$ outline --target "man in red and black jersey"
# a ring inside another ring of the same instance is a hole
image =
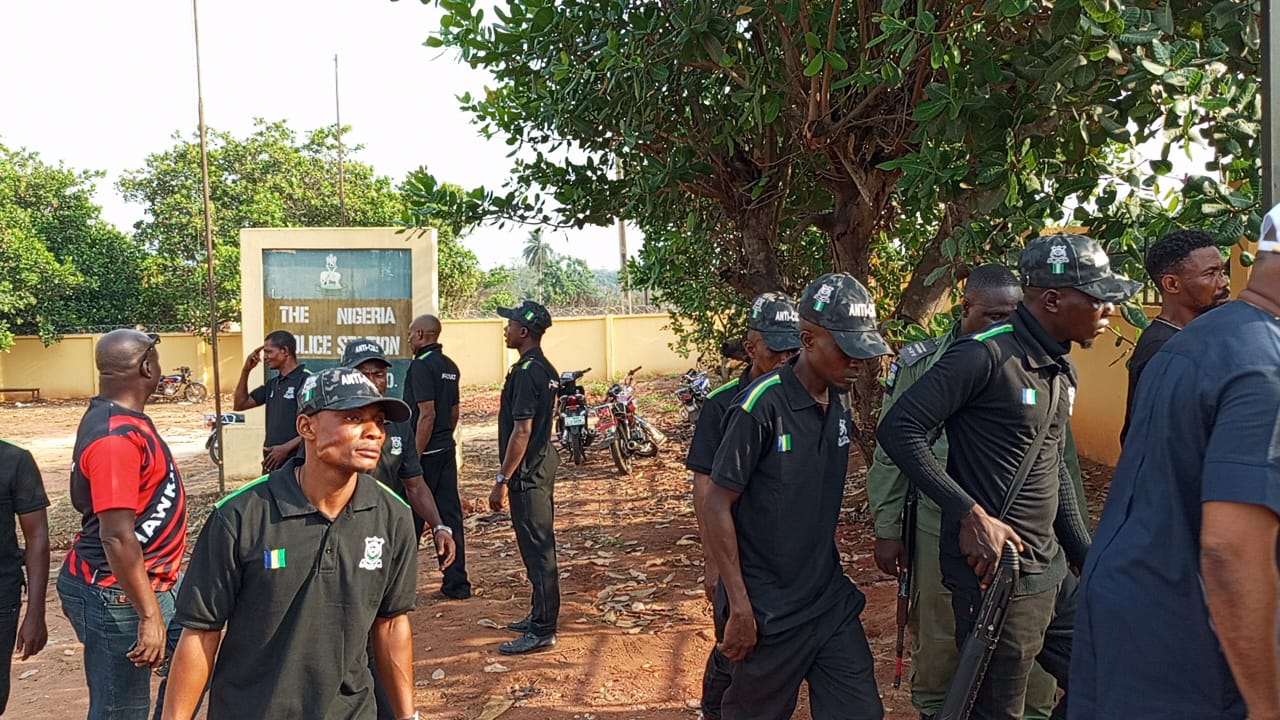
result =
[[[66,557],[57,584],[63,608],[85,650],[85,670],[89,688],[89,719],[145,720],[150,710],[150,669],[163,662],[166,625],[173,612],[174,587],[186,544],[186,513],[183,487],[171,453],[142,409],[162,375],[156,337],[125,328],[105,334],[96,347],[100,395],[92,399],[79,427],[73,455],[70,492],[73,505],[82,515],[82,527]]]

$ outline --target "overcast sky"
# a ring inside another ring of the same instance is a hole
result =
[[[354,128],[348,140],[366,147],[355,157],[397,181],[423,163],[440,179],[465,186],[500,186],[510,166],[505,143],[484,141],[454,100],[457,93],[482,90],[486,78],[458,62],[452,53],[425,48],[421,43],[438,25],[439,10],[414,0],[206,0],[199,6],[206,123],[242,136],[251,131],[253,118],[284,119],[298,132],[334,123],[333,56],[340,55],[343,123]],[[168,148],[175,130],[187,135],[197,126],[191,3],[180,0],[126,0],[115,3],[85,0],[0,0],[0,143],[40,152],[45,161],[61,161],[74,168],[107,171],[97,196],[107,220],[126,230],[143,215],[142,207],[123,202],[113,185],[123,171],[141,167],[147,155]],[[547,233],[557,251],[585,258],[592,267],[617,268],[619,254],[616,228],[595,228],[571,234]],[[487,268],[517,257],[528,228],[504,231],[481,228],[466,240]],[[632,255],[641,235],[629,228]]]

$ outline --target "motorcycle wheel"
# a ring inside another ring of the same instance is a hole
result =
[[[187,401],[195,403],[202,402],[208,397],[208,390],[202,383],[196,382],[192,382],[185,387],[184,396]]]
[[[569,433],[569,446],[571,458],[575,465],[582,465],[585,461],[585,454],[583,448],[583,442],[581,434],[576,432]]]
[[[613,460],[618,471],[621,475],[630,475],[632,464],[631,456],[628,450],[625,446],[623,437],[619,434],[610,445],[610,450]]]
[[[206,447],[211,460],[217,465],[221,464],[220,447],[216,430],[210,436],[206,443]]]
[[[686,407],[684,410],[684,414],[689,424],[696,426],[700,415],[701,405],[700,403],[695,403],[694,408],[691,412]]]

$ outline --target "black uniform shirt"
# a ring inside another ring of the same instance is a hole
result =
[[[299,364],[287,375],[278,374],[251,392],[250,396],[257,405],[265,405],[266,421],[266,430],[264,447],[276,446],[293,440],[298,434],[296,429],[297,403],[297,393],[306,376],[309,374],[304,365]]]
[[[735,378],[725,383],[708,394],[700,413],[690,445],[685,465],[688,470],[710,476],[713,462],[723,436],[723,421],[737,394],[750,383],[750,365],[739,378]]]
[[[1139,380],[1144,369],[1157,352],[1179,331],[1177,327],[1161,320],[1155,320],[1140,334],[1128,364],[1128,387],[1125,416],[1120,438],[1123,445],[1132,421],[1131,414]]]
[[[431,401],[435,403],[435,420],[430,438],[424,452],[433,452],[454,447],[451,410],[459,403],[459,370],[455,363],[442,353],[442,345],[435,343],[422,348],[410,364],[402,397],[411,410],[410,427],[416,429],[420,418],[419,402]]]
[[[559,376],[539,347],[535,347],[523,355],[509,370],[502,390],[498,423],[500,463],[505,461],[507,446],[517,420],[532,419],[532,431],[526,451],[519,467],[511,478],[511,489],[518,491],[523,484],[547,478],[559,464],[558,453],[549,445]]]
[[[245,486],[218,502],[201,532],[178,596],[175,619],[185,627],[202,630],[226,630],[216,659],[208,713],[210,717],[246,719],[298,717],[303,708],[310,718],[373,720],[377,713],[366,650],[370,630],[376,617],[393,617],[413,609],[416,595],[416,540],[409,506],[367,475],[361,475],[348,505],[332,521],[321,514],[304,496],[294,474],[299,461],[293,458],[281,468]]]
[[[733,509],[742,574],[761,635],[787,630],[818,617],[850,593],[856,594],[861,609],[861,594],[843,573],[833,536],[840,511],[848,461],[849,417],[835,390],[828,388],[828,412],[824,412],[794,374],[794,360],[775,371],[760,377],[737,396],[725,420],[723,439],[714,459],[711,475],[713,483],[741,494]],[[723,617],[728,611],[723,586],[717,593],[717,613]]]
[[[18,544],[16,531],[18,515],[39,511],[49,506],[40,473],[30,453],[26,450],[0,439],[0,603],[18,602],[23,581],[24,555]]]
[[[1005,518],[1026,544],[1016,594],[1030,594],[1056,587],[1067,572],[1062,550],[1073,564],[1081,566],[1089,544],[1087,522],[1081,517],[1063,459],[1063,446],[1076,384],[1075,369],[1066,357],[1069,347],[1052,339],[1022,304],[1009,321],[956,341],[930,369],[900,396],[881,422],[876,438],[906,476],[943,509],[940,559],[945,579],[963,586],[976,586],[978,580],[958,549],[959,520],[977,503],[993,516],[999,513],[1017,470],[1049,412],[1052,381],[1061,373],[1058,406],[1037,459]],[[934,456],[929,441],[933,430],[944,424],[950,447],[945,473]]]
[[[374,478],[395,492],[402,498],[407,498],[403,480],[423,475],[423,471],[414,442],[414,434],[410,422],[388,422],[384,426],[386,435],[378,464],[372,474]]]

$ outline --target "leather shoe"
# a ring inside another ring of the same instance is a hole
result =
[[[500,653],[507,655],[514,655],[534,652],[553,647],[556,643],[556,638],[554,634],[540,636],[530,632],[525,632],[519,638],[500,644],[498,649]]]
[[[457,600],[464,600],[472,597],[472,593],[471,588],[468,586],[460,589],[452,588],[447,589],[442,587],[439,592],[445,598]]]
[[[506,629],[522,634],[529,632],[532,628],[532,623],[531,616],[528,615],[521,619],[507,624]]]

